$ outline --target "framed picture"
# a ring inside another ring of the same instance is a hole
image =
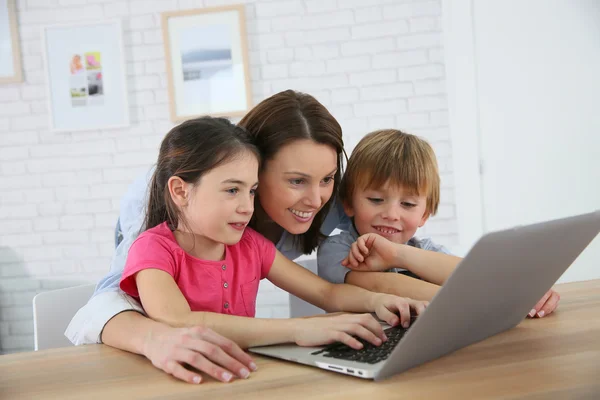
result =
[[[21,57],[17,25],[16,12],[16,5],[15,0],[0,0],[0,83],[10,83],[21,82],[23,79],[21,64]]]
[[[66,25],[43,27],[43,54],[47,72],[48,96],[50,115],[50,128],[54,131],[70,131],[121,128],[129,125],[129,108],[127,97],[122,37],[122,27],[120,21],[109,21],[82,25]]]
[[[172,121],[180,121],[201,115],[224,116],[242,116],[249,110],[251,104],[244,9],[243,5],[163,13],[162,22],[170,103],[170,115]]]

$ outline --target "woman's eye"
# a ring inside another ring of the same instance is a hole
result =
[[[384,201],[382,200],[384,199],[378,198],[377,198],[369,197],[368,200],[373,203],[378,204]]]
[[[251,196],[255,196],[256,194],[257,189],[252,189],[251,188],[250,193]]]
[[[299,185],[303,183],[304,183],[304,179],[292,179],[291,178],[290,183],[294,185]]]
[[[326,184],[326,185],[331,183],[332,181],[333,183],[334,177],[332,176],[328,176],[330,177],[327,177],[323,179],[323,183]]]
[[[232,194],[236,194],[240,191],[239,190],[238,188],[229,188],[231,189],[227,189],[226,192]]]

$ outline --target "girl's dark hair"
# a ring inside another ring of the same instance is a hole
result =
[[[181,213],[172,200],[168,188],[168,181],[172,176],[176,176],[189,183],[196,184],[202,176],[214,168],[237,157],[242,153],[249,152],[253,154],[260,160],[260,153],[253,143],[252,139],[244,129],[233,124],[225,118],[199,117],[182,123],[174,128],[166,135],[161,144],[156,168],[151,181],[147,211],[144,225],[144,229],[150,229],[166,221],[172,230],[177,228]]]
[[[317,143],[328,145],[335,149],[337,156],[337,171],[334,178],[334,192],[331,198],[317,214],[307,232],[296,237],[304,254],[311,253],[325,236],[320,233],[321,226],[336,196],[336,191],[342,177],[343,157],[347,158],[343,147],[342,130],[339,124],[326,108],[313,97],[307,94],[287,89],[264,100],[256,106],[239,122],[240,126],[244,127],[253,138],[256,145],[260,151],[264,162],[263,167],[269,162],[282,147],[297,140],[309,139]],[[250,224],[253,228],[257,225],[254,217]],[[260,201],[255,205],[260,207]]]

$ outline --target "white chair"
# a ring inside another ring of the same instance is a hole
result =
[[[72,318],[79,309],[85,305],[94,292],[96,284],[90,284],[56,290],[40,293],[33,298],[34,343],[34,347],[35,351],[54,348],[73,346],[72,343],[65,337],[64,333]]]

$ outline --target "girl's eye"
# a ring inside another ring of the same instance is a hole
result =
[[[232,194],[236,194],[240,191],[239,190],[238,188],[229,188],[231,189],[227,189],[226,192]]]
[[[257,189],[251,189],[250,191],[250,195],[253,196],[255,196]]]
[[[303,183],[304,183],[304,179],[290,179],[290,181],[289,182],[294,185],[299,185]]]
[[[382,200],[384,199],[378,198],[369,197],[368,200],[373,203],[375,204],[379,204],[384,201]]]

